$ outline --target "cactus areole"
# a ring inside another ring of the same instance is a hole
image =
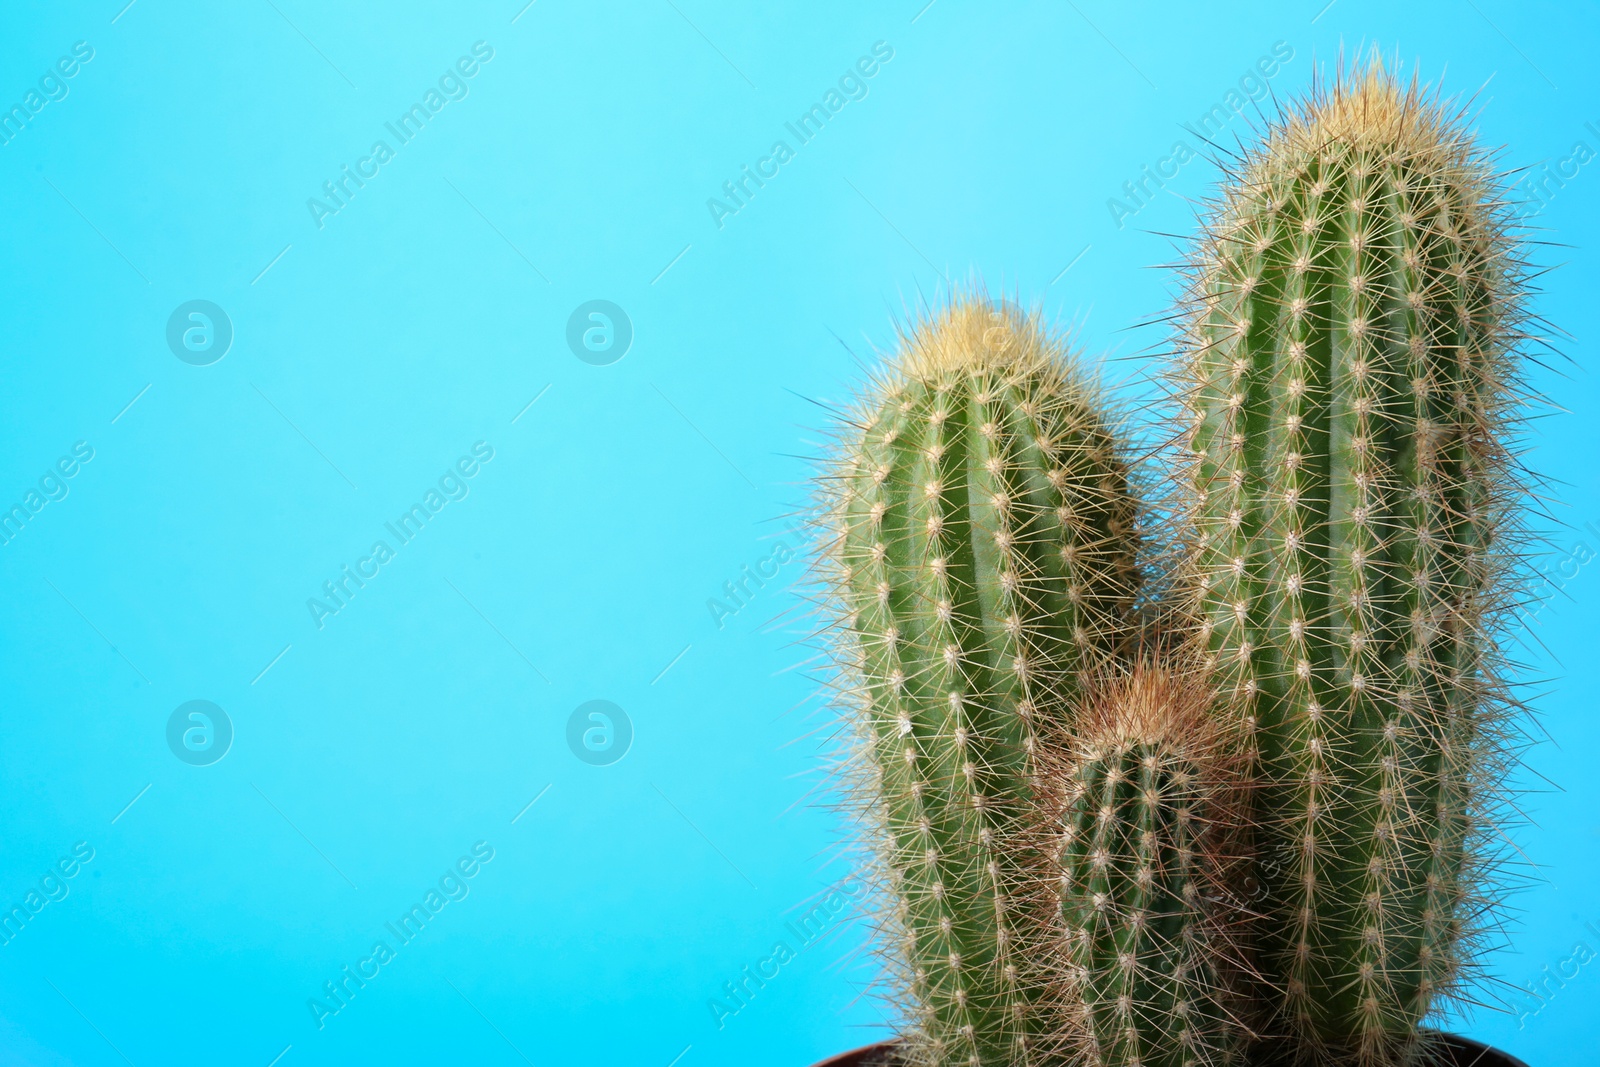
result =
[[[1517,354],[1520,274],[1490,165],[1461,122],[1412,85],[1406,90],[1375,60],[1286,113],[1228,186],[1193,265],[1194,343],[1180,380],[1191,407],[1197,573],[1203,627],[1222,685],[1251,732],[1264,897],[1262,965],[1275,992],[1275,1023],[1293,1062],[1376,1066],[1404,1061],[1421,1022],[1470,966],[1484,898],[1473,890],[1487,861],[1477,842],[1492,801],[1508,711],[1493,634],[1510,595],[1522,482],[1507,442],[1520,393]]]

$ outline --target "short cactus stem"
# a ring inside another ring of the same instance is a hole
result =
[[[1235,1018],[1240,956],[1231,934],[1237,902],[1228,899],[1226,878],[1239,868],[1238,786],[1230,768],[1236,764],[1211,716],[1211,692],[1190,678],[1160,668],[1140,668],[1128,677],[1112,677],[1090,694],[1055,781],[1061,793],[1056,841],[1066,983],[1074,1009],[1066,1032],[1070,1062],[1088,1067],[1206,1067],[1237,1062],[1243,1030]]]
[[[1114,658],[1127,638],[1138,581],[1135,510],[1124,452],[1089,380],[1033,316],[975,297],[963,297],[903,337],[901,351],[864,395],[824,487],[829,547],[825,569],[841,619],[836,645],[843,686],[861,737],[860,813],[877,826],[882,887],[893,902],[887,953],[903,984],[911,1060],[920,1064],[1009,1067],[1050,1063],[1044,960],[1032,950],[1046,938],[1029,907],[1039,854],[1031,843],[1038,753],[1061,729],[1082,672]]]
[[[1490,855],[1478,847],[1505,756],[1502,725],[1510,711],[1494,636],[1512,599],[1524,478],[1508,446],[1522,394],[1518,358],[1521,270],[1491,166],[1462,123],[1412,83],[1407,90],[1375,59],[1287,112],[1230,182],[1195,263],[1193,354],[1180,382],[1192,408],[1197,598],[1218,677],[1248,728],[1261,782],[1255,796],[1262,855],[1261,965],[1276,988],[1273,1008],[1289,1062],[1377,1067],[1406,1061],[1424,1017],[1440,1008],[1472,962],[1484,902],[1475,889]]]

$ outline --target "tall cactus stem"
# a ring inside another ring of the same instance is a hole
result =
[[[888,901],[881,941],[896,979],[911,1062],[968,1067],[1026,1067],[1054,1062],[1045,961],[1035,949],[1047,937],[1027,906],[1039,861],[1030,836],[1040,747],[1061,732],[1081,674],[1116,657],[1129,637],[1138,580],[1135,503],[1123,448],[1091,380],[1035,316],[975,295],[960,296],[903,335],[899,349],[845,421],[836,457],[824,479],[825,590],[838,617],[833,643],[842,694],[859,737],[853,780],[856,808],[877,848],[878,881]]]
[[[1374,57],[1289,108],[1237,165],[1193,261],[1189,358],[1179,381],[1191,411],[1198,615],[1225,694],[1242,719],[1261,782],[1255,793],[1264,885],[1261,964],[1275,985],[1276,1047],[1292,1062],[1386,1067],[1418,1054],[1419,1026],[1465,988],[1499,895],[1481,891],[1501,855],[1490,835],[1520,710],[1506,683],[1498,638],[1516,604],[1527,539],[1520,511],[1529,482],[1514,453],[1523,403],[1524,271],[1500,181],[1460,115]]]

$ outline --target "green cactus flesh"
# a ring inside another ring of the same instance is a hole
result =
[[[1386,1065],[1409,1055],[1419,1021],[1455,986],[1472,953],[1476,828],[1496,759],[1496,715],[1506,710],[1491,632],[1504,603],[1518,470],[1504,443],[1517,377],[1513,328],[1518,279],[1487,164],[1459,123],[1374,64],[1292,113],[1248,159],[1196,261],[1197,344],[1183,384],[1191,397],[1201,618],[1220,678],[1243,713],[1262,783],[1255,797],[1265,889],[1262,954],[1293,1060]]]
[[[832,481],[835,580],[847,623],[843,637],[866,758],[864,808],[877,823],[883,880],[892,897],[897,943],[888,947],[905,986],[909,1052],[916,1062],[974,1066],[1048,1063],[1049,1022],[1028,905],[1038,870],[1026,844],[1038,747],[1055,732],[1081,672],[1114,656],[1124,637],[1137,584],[1134,501],[1120,447],[1089,385],[1033,318],[977,298],[961,299],[903,339],[903,353],[865,396]]]
[[[1140,671],[1102,698],[1059,781],[1064,792],[1058,849],[1060,907],[1073,1000],[1078,1009],[1074,1062],[1095,1067],[1200,1067],[1233,1062],[1239,1044],[1222,979],[1235,956],[1216,911],[1221,876],[1228,865],[1228,799],[1214,732],[1205,721],[1207,692],[1193,690],[1158,672]]]

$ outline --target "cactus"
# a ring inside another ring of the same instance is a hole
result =
[[[1068,1028],[1074,1063],[1097,1066],[1200,1067],[1238,1062],[1242,1029],[1236,1020],[1233,989],[1242,969],[1228,879],[1240,870],[1236,760],[1212,716],[1211,691],[1166,656],[1159,666],[1145,666],[1095,685],[1077,713],[1071,740],[1046,778],[1059,793],[1055,854],[1060,866],[1059,899],[1069,1002],[1077,1011]]]
[[[1491,165],[1459,116],[1412,83],[1405,89],[1377,57],[1295,104],[1240,163],[1191,264],[1191,355],[1179,379],[1192,413],[1196,598],[1220,684],[1245,725],[1259,783],[1254,795],[1265,885],[1260,963],[1276,988],[1271,1006],[1291,1062],[1377,1066],[1419,1055],[1418,1024],[1458,991],[1473,967],[1490,899],[1477,888],[1496,858],[1485,841],[1514,720],[1496,636],[1515,593],[1526,479],[1510,448],[1524,394],[1518,356],[1525,274]]]
[[[869,388],[846,425],[837,460],[824,480],[824,527],[830,534],[824,581],[840,621],[834,650],[860,741],[858,812],[869,821],[885,896],[886,954],[898,984],[911,1063],[1019,1067],[1050,1062],[1054,1037],[1044,942],[1048,929],[1032,911],[1039,861],[1032,839],[1040,746],[1060,733],[1080,675],[1115,658],[1128,637],[1138,577],[1135,501],[1122,448],[1091,384],[1035,315],[965,295],[901,337],[901,352]]]

